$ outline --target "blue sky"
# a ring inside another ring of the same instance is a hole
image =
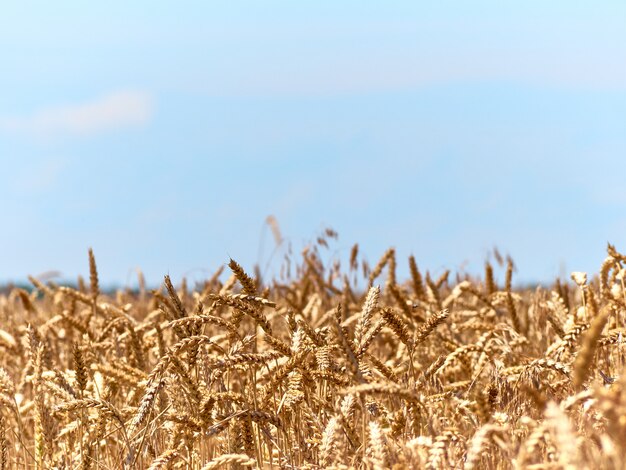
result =
[[[498,2],[494,1],[384,2],[186,2],[184,7],[167,2],[8,2],[0,15],[0,192],[5,222],[0,230],[0,281],[23,280],[28,275],[59,269],[67,279],[87,272],[87,247],[94,246],[103,283],[131,284],[133,268],[142,267],[150,283],[159,283],[165,273],[199,280],[232,257],[249,267],[258,262],[265,266],[274,247],[264,220],[270,213],[277,217],[283,235],[297,252],[328,225],[341,235],[326,256],[345,256],[355,241],[373,263],[389,246],[395,246],[402,260],[413,252],[422,267],[437,273],[448,267],[477,273],[494,244],[517,261],[519,281],[547,281],[572,270],[597,271],[608,240],[626,251],[626,159],[626,5],[622,2]]]

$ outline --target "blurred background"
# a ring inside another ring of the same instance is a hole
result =
[[[0,282],[23,282],[27,276],[57,269],[62,280],[88,274],[87,249],[93,246],[103,285],[135,286],[134,269],[140,266],[150,284],[158,284],[167,272],[174,280],[206,278],[231,257],[250,270],[255,263],[276,274],[289,243],[296,254],[329,226],[340,234],[328,249],[328,257],[347,258],[354,241],[373,265],[389,246],[397,247],[400,274],[407,272],[405,257],[414,253],[421,269],[437,274],[447,268],[478,274],[494,246],[515,259],[517,283],[548,282],[573,270],[597,272],[609,241],[626,250],[626,3],[619,1],[579,2],[436,1],[321,1],[151,2],[3,1],[0,22],[0,199],[3,215],[0,227]],[[284,241],[279,248],[265,219],[274,215]]]

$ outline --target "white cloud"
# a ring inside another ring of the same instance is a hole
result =
[[[145,125],[152,118],[154,111],[153,99],[150,94],[138,91],[117,91],[86,102],[41,109],[28,116],[0,116],[0,131],[15,133],[21,133],[43,135],[57,134],[68,135],[91,135],[112,130]]]

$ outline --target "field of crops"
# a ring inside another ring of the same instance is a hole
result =
[[[622,337],[626,308],[624,281],[626,258],[610,245],[596,277],[577,272],[548,288],[512,290],[513,261],[497,257],[480,279],[446,273],[436,277],[420,271],[414,258],[399,260],[390,248],[375,266],[367,266],[355,245],[348,266],[322,265],[320,251],[326,242],[323,237],[305,251],[286,280],[263,279],[233,260],[203,283],[193,286],[166,276],[162,287],[149,291],[141,280],[138,291],[100,292],[95,256],[89,252],[90,279],[71,287],[31,279],[33,290],[15,288],[0,298],[0,468],[184,469],[241,468],[466,468],[587,468],[622,469],[626,467],[626,379],[620,377],[624,361]],[[397,263],[408,263],[410,279],[396,277]]]

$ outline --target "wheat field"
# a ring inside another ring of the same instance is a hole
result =
[[[209,279],[190,288],[183,279],[174,284],[167,275],[158,290],[148,290],[141,279],[137,291],[101,292],[94,253],[89,251],[90,280],[72,287],[31,279],[32,289],[13,288],[0,298],[0,468],[73,469],[355,468],[504,469],[626,468],[626,378],[622,377],[626,257],[610,245],[597,277],[577,272],[550,287],[512,289],[513,261],[497,256],[480,279],[465,275],[435,277],[420,271],[414,257],[408,258],[409,280],[396,279],[397,254],[390,248],[375,266],[369,267],[354,245],[348,266],[323,265],[320,251],[335,234],[330,231],[305,250],[290,275],[264,281],[232,260]]]

